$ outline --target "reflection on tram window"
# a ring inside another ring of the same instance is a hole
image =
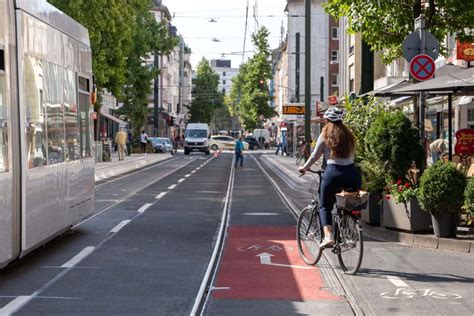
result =
[[[87,158],[91,157],[91,139],[90,141],[91,134],[90,127],[91,129],[90,122],[90,112],[89,114],[90,106],[90,98],[89,94],[87,94],[80,92],[79,95],[79,99],[80,123],[80,131],[81,139],[82,157]]]
[[[76,160],[80,159],[80,148],[79,137],[77,100],[76,89],[76,85],[75,76],[73,71],[65,68],[64,73],[64,85],[63,89],[64,93],[63,99],[65,116],[66,149],[66,154],[67,160]]]
[[[60,163],[64,161],[64,151],[65,146],[64,141],[64,121],[62,101],[62,81],[63,76],[61,67],[53,63],[45,62],[45,80],[46,84],[45,88],[46,94],[46,106],[48,149],[48,164]]]
[[[41,166],[47,163],[46,158],[47,150],[45,118],[44,93],[44,77],[43,66],[41,60],[35,57],[29,55],[25,55],[24,64],[24,88],[25,92],[26,134],[26,141],[28,158],[28,167],[32,168]]]
[[[0,172],[4,172],[8,171],[9,167],[8,162],[8,126],[7,122],[8,117],[7,114],[6,93],[6,89],[5,74],[3,70],[0,70]]]

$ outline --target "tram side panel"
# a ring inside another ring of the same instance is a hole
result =
[[[80,107],[78,73],[91,80],[91,69],[81,69],[81,51],[87,51],[90,60],[90,49],[74,40],[58,30],[22,11],[17,10],[19,56],[20,96],[21,122],[23,126],[22,154],[24,159],[22,181],[24,194],[22,212],[22,251],[23,255],[70,227],[71,224],[94,210],[94,164],[91,153],[91,142],[85,142],[91,135],[82,136],[84,126],[90,119],[90,103],[87,104],[87,112]]]
[[[15,46],[14,35],[14,24],[12,3],[8,1],[0,1],[0,47],[0,267],[4,266],[18,255],[20,243],[19,236],[19,209],[14,207],[14,195],[18,190],[14,190],[14,186],[18,184],[14,181],[14,171],[17,172],[19,164],[13,165],[14,158],[12,149],[12,127],[14,122],[12,118],[15,101],[16,82],[14,74],[15,70]],[[17,158],[18,152],[16,152],[15,158]]]

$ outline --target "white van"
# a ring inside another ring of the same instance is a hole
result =
[[[264,146],[262,147],[267,148],[270,144],[270,132],[266,129],[255,129],[252,135],[257,141],[259,144],[259,146]]]
[[[195,151],[203,152],[207,155],[211,154],[210,153],[209,143],[210,131],[208,124],[202,123],[188,123],[186,127],[185,133],[184,144],[184,154],[188,156],[190,152]]]

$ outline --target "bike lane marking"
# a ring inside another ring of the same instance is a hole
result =
[[[295,226],[272,227],[266,226],[230,226],[229,233],[215,286],[217,288],[226,288],[226,291],[214,291],[211,296],[216,299],[266,299],[303,301],[308,300],[341,300],[342,298],[325,289],[325,285],[319,271],[319,268],[306,265],[300,257],[295,239]]]

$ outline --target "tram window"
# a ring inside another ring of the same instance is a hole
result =
[[[90,138],[91,136],[90,127],[91,129],[90,122],[90,113],[89,115],[90,104],[89,102],[90,98],[89,94],[79,92],[79,101],[78,103],[79,107],[80,119],[79,124],[80,122],[80,134],[81,142],[82,157],[85,158],[91,157],[91,142]]]
[[[46,100],[46,115],[47,137],[47,141],[48,147],[47,151],[48,157],[48,164],[60,163],[64,161],[65,144],[64,143],[65,138],[64,135],[64,120],[62,100],[62,85],[63,71],[60,66],[49,62],[44,62]]]
[[[9,170],[8,161],[8,133],[7,114],[6,93],[6,86],[5,82],[6,80],[4,71],[0,69],[0,173],[5,172]]]
[[[0,49],[0,71],[5,71],[5,56],[4,49]]]
[[[81,152],[80,148],[79,127],[78,115],[77,98],[75,76],[73,71],[65,68],[64,75],[64,97],[63,95],[64,104],[66,143],[66,154],[67,160],[75,160],[80,159]]]
[[[42,62],[39,59],[29,55],[25,55],[24,66],[24,84],[25,104],[25,113],[26,140],[28,159],[28,167],[33,168],[41,166],[46,164],[46,156],[47,150],[45,118],[44,89],[44,75]]]

